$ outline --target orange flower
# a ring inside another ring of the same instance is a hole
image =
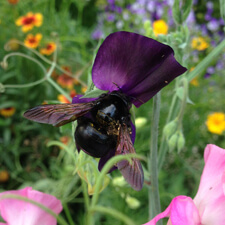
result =
[[[70,141],[70,137],[66,136],[62,136],[61,138],[60,136],[60,140],[63,144],[68,145],[69,141]]]
[[[60,94],[61,95],[57,95],[59,96],[57,97],[60,102],[63,103],[71,103],[64,95]]]
[[[7,1],[11,4],[16,4],[20,1],[18,0],[9,0]]]
[[[72,98],[76,96],[77,94],[76,89],[75,91],[74,89],[70,91],[70,97]]]
[[[46,55],[50,55],[54,52],[56,48],[56,44],[53,42],[49,42],[46,46],[45,48],[41,48],[40,51],[41,54]]]
[[[42,37],[43,36],[39,33],[35,35],[31,34],[28,34],[24,42],[25,45],[30,48],[36,48],[39,44],[40,40],[41,42]]]
[[[57,83],[61,85],[63,88],[67,88],[67,89],[71,90],[73,89],[74,79],[74,78],[69,76],[69,75],[62,73],[64,74],[59,75],[56,81],[57,81]],[[63,69],[71,73],[70,68],[68,67],[63,67]]]
[[[42,25],[43,19],[43,15],[41,13],[37,13],[33,14],[32,12],[29,12],[25,15],[27,16],[22,16],[17,19],[15,23],[16,23],[17,26],[22,26],[22,31],[25,32],[29,31],[29,30],[33,29],[34,26],[39,27]]]
[[[10,107],[6,108],[0,109],[0,115],[4,116],[5,117],[9,117],[13,116],[15,112],[15,108],[13,107]]]

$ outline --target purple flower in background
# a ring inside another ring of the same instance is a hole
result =
[[[186,68],[182,67],[175,59],[173,49],[169,46],[138,34],[121,31],[109,35],[104,41],[100,47],[96,56],[92,70],[92,79],[95,86],[99,89],[108,92],[95,98],[81,98],[81,96],[77,96],[73,98],[72,104],[48,105],[44,105],[36,107],[25,112],[24,117],[38,122],[52,124],[56,126],[60,126],[77,119],[78,125],[75,132],[75,140],[78,151],[82,150],[89,155],[100,158],[99,165],[99,170],[101,170],[107,161],[112,157],[116,155],[123,155],[136,152],[133,146],[135,139],[135,127],[131,120],[129,111],[132,105],[139,107],[150,99],[165,86],[178,76],[185,72]],[[118,168],[129,184],[136,190],[140,190],[143,186],[143,172],[140,161],[133,157],[130,163],[125,160],[118,162],[110,171]]]
[[[205,76],[204,74],[204,78],[206,78],[206,79],[210,77],[211,77],[212,73],[213,75],[215,71],[215,68],[211,66],[209,68],[208,66]]]
[[[213,32],[218,30],[220,27],[220,21],[214,18],[210,20],[207,24],[207,28],[211,31]]]
[[[92,34],[92,39],[97,40],[101,39],[102,37],[103,39],[103,34],[102,30],[98,29],[96,29]]]

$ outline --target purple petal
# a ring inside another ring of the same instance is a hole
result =
[[[133,98],[132,103],[137,107],[148,101],[151,98],[160,90],[175,78],[185,72],[186,68],[183,67],[175,60],[172,48],[154,40],[137,34],[121,31],[112,34],[108,36],[100,47],[97,54],[92,71],[92,80],[98,89],[111,91],[121,89],[124,93]]]
[[[77,96],[73,97],[72,102],[73,104],[78,103],[86,103],[96,100],[96,98],[80,98],[84,96],[82,95],[75,95]]]

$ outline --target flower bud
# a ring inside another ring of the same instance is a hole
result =
[[[140,128],[141,128],[147,123],[147,119],[144,117],[137,117],[139,118],[135,119],[135,125],[137,129]]]
[[[177,146],[178,153],[180,153],[180,152],[183,148],[185,144],[185,139],[183,133],[180,131],[178,135]]]
[[[171,139],[169,138],[175,133],[177,129],[178,123],[177,119],[174,120],[165,125],[164,130],[163,128],[163,133],[167,139]]]
[[[112,183],[114,186],[122,187],[126,185],[127,184],[123,176],[119,176],[121,177],[117,177],[113,178]]]
[[[168,140],[169,150],[171,152],[177,147],[177,143],[179,136],[178,132],[176,132],[176,133],[172,135],[170,139]]]
[[[127,203],[129,208],[134,209],[136,209],[140,207],[140,201],[139,201],[135,198],[128,195],[125,200],[126,200],[126,204]]]
[[[0,62],[1,67],[5,70],[8,68],[8,63],[5,61],[1,61],[3,62]]]

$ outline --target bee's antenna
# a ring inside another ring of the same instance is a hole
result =
[[[144,102],[140,99],[135,97],[129,96],[131,98],[137,100],[143,104],[146,103]],[[121,91],[122,91],[118,84],[114,83],[116,82],[111,82]]]
[[[143,104],[146,103],[141,100],[141,99],[134,97],[130,96],[130,98],[137,100]]]
[[[111,82],[118,88],[121,92],[121,87],[120,89],[119,85],[114,82]]]

